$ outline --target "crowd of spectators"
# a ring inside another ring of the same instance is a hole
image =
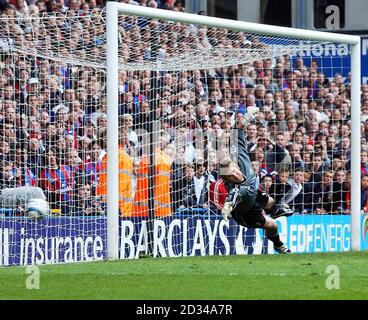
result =
[[[161,136],[167,136],[166,143],[159,146],[171,158],[170,183],[171,204],[173,213],[183,209],[216,209],[209,201],[209,185],[218,179],[218,147],[228,140],[229,132],[246,119],[247,145],[254,169],[259,173],[263,188],[277,198],[284,196],[290,187],[290,179],[302,185],[302,192],[290,203],[298,213],[324,214],[329,213],[350,214],[350,142],[351,120],[350,79],[337,73],[333,78],[327,78],[316,60],[297,58],[285,55],[221,68],[170,72],[119,70],[119,107],[121,134],[120,147],[128,153],[134,164],[131,174],[133,199],[136,192],[140,161],[144,153],[141,131],[150,129],[152,120],[158,120]],[[102,36],[104,28],[102,14],[104,2],[96,0],[0,1],[2,22],[0,36],[0,189],[19,186],[38,186],[43,189],[53,207],[68,215],[88,215],[105,214],[105,203],[96,193],[106,149],[106,93],[104,69],[86,65],[75,65],[56,59],[6,49],[6,42],[21,43],[30,48],[35,44],[34,33],[27,31],[26,17],[57,16],[45,32],[59,35],[54,42],[68,35],[68,46],[58,49],[67,57],[72,51],[85,53],[88,47],[97,56],[104,47]],[[193,46],[207,48],[212,46],[245,48],[254,40],[239,32],[233,39],[229,37],[227,31],[189,25],[172,24],[164,33],[155,33],[159,28],[159,21],[143,22],[138,18],[124,17],[120,21],[120,53],[126,62],[149,60],[164,54],[172,55],[181,50],[190,50]],[[362,85],[362,210],[368,208],[368,85]],[[180,11],[185,11],[184,1],[130,0],[121,2]],[[157,36],[157,41],[149,47],[151,36]],[[39,28],[39,38],[45,36]]]

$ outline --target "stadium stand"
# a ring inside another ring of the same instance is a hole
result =
[[[297,213],[328,213],[349,214],[350,122],[350,83],[337,73],[333,79],[325,77],[314,63],[310,69],[300,61],[294,66],[289,56],[282,56],[273,65],[271,59],[260,60],[230,68],[219,68],[210,72],[197,70],[179,73],[161,72],[158,80],[160,91],[154,90],[149,72],[137,71],[119,71],[119,107],[121,118],[121,145],[125,156],[130,158],[129,167],[122,158],[121,176],[126,182],[122,202],[129,198],[129,215],[147,215],[147,194],[142,191],[148,183],[147,155],[140,152],[136,130],[143,129],[153,111],[167,135],[157,148],[159,156],[168,160],[163,167],[157,166],[156,171],[160,174],[156,181],[162,188],[158,201],[167,208],[155,213],[160,216],[168,215],[167,206],[171,206],[172,213],[189,208],[209,208],[209,185],[218,178],[216,154],[209,145],[203,159],[195,153],[194,130],[211,130],[218,139],[252,110],[258,110],[254,113],[255,121],[247,125],[248,149],[261,178],[269,176],[267,189],[279,193],[286,193],[284,183],[299,167],[304,171],[303,190],[291,203]],[[105,180],[106,160],[106,105],[104,75],[92,67],[80,67],[76,73],[59,62],[41,58],[37,59],[22,54],[10,56],[1,48],[0,101],[0,183],[1,187],[30,185],[42,187],[52,205],[66,215],[89,215],[104,214],[104,195],[99,186]],[[0,3],[1,17],[17,17],[15,28],[26,30],[21,21],[24,16],[40,17],[46,15],[57,15],[61,22],[51,27],[61,31],[64,27],[76,33],[77,45],[88,46],[100,40],[92,37],[96,25],[103,27],[103,20],[98,18],[104,7],[104,1],[62,0],[4,1]],[[145,59],[144,37],[150,36],[151,25],[142,27],[142,20],[126,18],[123,27],[129,40],[120,53],[127,58]],[[186,11],[183,1],[127,0],[122,2],[171,10]],[[362,149],[367,150],[368,128],[368,85],[362,85]],[[206,34],[206,29],[186,31],[205,45],[224,41],[222,33]],[[368,171],[367,151],[362,155],[362,210],[368,207],[367,179]],[[72,21],[75,16],[94,17],[94,28],[88,19],[77,27]],[[168,51],[176,50],[174,44],[179,45],[179,39],[162,39]],[[15,33],[27,44],[27,32]],[[158,101],[153,105],[148,102],[154,100],[154,92]]]

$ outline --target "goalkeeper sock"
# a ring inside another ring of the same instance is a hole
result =
[[[271,241],[272,241],[275,247],[280,247],[284,244],[280,239],[278,232],[276,235],[267,235],[267,238]]]

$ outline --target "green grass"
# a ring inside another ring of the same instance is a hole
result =
[[[256,299],[368,299],[368,252],[345,253],[280,255],[190,257],[186,258],[148,258],[136,260],[40,266],[40,289],[27,290],[25,285],[27,276],[24,267],[16,267],[0,268],[0,299],[127,299],[131,300],[162,299],[172,300],[183,299],[229,299],[233,300]],[[326,280],[330,275],[325,272],[328,265],[337,265],[340,273],[340,289],[330,290],[326,288]]]

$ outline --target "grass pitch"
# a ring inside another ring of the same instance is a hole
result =
[[[26,273],[25,267],[16,267],[0,268],[0,299],[121,299],[134,300],[157,299],[175,300],[180,299],[217,300],[274,299],[368,299],[368,252],[349,252],[347,253],[313,254],[238,256],[222,256],[175,258],[148,258],[136,260],[40,266],[40,288],[31,290],[26,288],[26,280],[30,275]],[[331,274],[325,271],[329,265],[338,266],[340,289],[327,289],[326,281]]]

